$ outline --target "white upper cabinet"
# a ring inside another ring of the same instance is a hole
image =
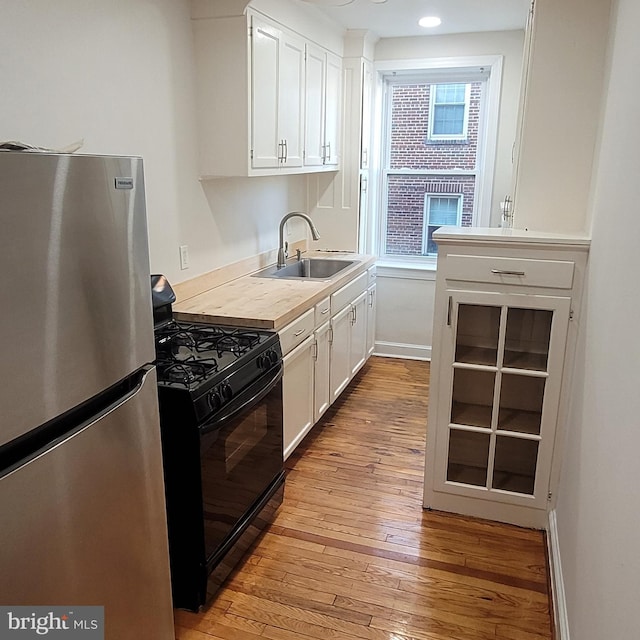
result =
[[[306,47],[306,89],[305,126],[305,158],[304,162],[306,166],[321,166],[337,168],[339,161],[340,110],[341,102],[342,62],[339,57],[317,46],[308,43]]]
[[[287,173],[303,173],[335,169],[338,161],[338,139],[340,106],[341,58],[312,45],[323,54],[321,60],[309,59],[306,54],[312,47],[303,36],[261,14],[248,11],[241,16],[200,18],[194,21],[195,48],[197,71],[200,175],[205,177],[273,175]],[[315,141],[304,162],[306,140],[310,135]]]

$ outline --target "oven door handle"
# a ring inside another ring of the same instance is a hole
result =
[[[253,405],[258,403],[272,391],[282,379],[283,375],[283,367],[281,362],[271,375],[273,377],[265,384],[262,378],[253,383],[252,387],[259,385],[259,390],[241,403],[240,406],[234,407],[227,413],[215,416],[210,420],[201,425],[199,430],[202,435],[221,429],[227,423]],[[242,399],[242,395],[237,398]]]

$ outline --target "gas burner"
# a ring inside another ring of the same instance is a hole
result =
[[[158,363],[158,376],[160,380],[170,383],[175,383],[188,386],[199,383],[207,378],[218,369],[215,360],[200,361],[186,360],[184,361],[166,361]]]
[[[195,341],[191,332],[186,328],[177,324],[177,323],[173,321],[168,324],[160,328],[155,330],[156,343],[159,345],[164,346],[172,343],[191,347],[195,347]]]

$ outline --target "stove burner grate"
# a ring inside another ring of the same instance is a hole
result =
[[[195,336],[196,346],[196,351],[217,351],[220,358],[223,353],[233,353],[238,357],[245,353],[258,344],[260,339],[258,334],[244,331],[233,330],[235,332],[219,335],[212,335],[208,332]]]

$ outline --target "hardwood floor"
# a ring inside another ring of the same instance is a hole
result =
[[[421,506],[429,364],[424,362],[373,357],[289,460],[284,501],[273,524],[256,543],[242,566],[233,573],[208,609],[198,615],[176,610],[176,633],[179,640],[309,640],[540,640],[552,638],[543,535],[539,532],[436,512],[424,512]]]

